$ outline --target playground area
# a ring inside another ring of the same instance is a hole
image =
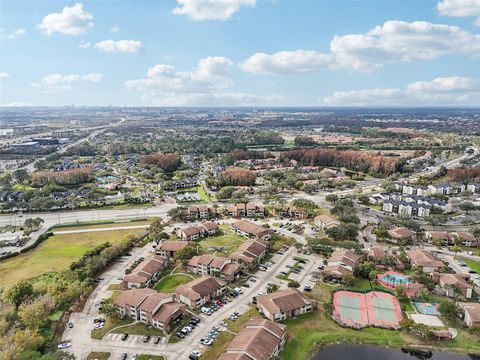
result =
[[[387,293],[376,291],[371,291],[367,293],[363,293],[341,290],[334,293],[333,298],[333,303],[332,318],[340,324],[346,326],[356,328],[362,328],[366,326],[374,326],[383,328],[398,329],[402,318],[402,314],[400,305],[397,299],[392,295]]]
[[[403,285],[407,286],[411,283],[407,276],[391,271],[385,272],[387,273],[377,275],[378,280],[382,285],[387,287],[394,288],[399,285]]]
[[[423,315],[433,315],[437,316],[441,314],[440,313],[438,309],[439,308],[439,304],[425,303],[417,302],[413,302],[413,304],[419,313]]]

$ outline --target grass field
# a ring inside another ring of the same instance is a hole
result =
[[[225,252],[221,254],[229,255],[242,243],[247,239],[233,232],[228,229],[228,225],[221,225],[220,227],[219,234],[202,239],[200,243],[202,250],[212,253],[216,251],[209,251],[208,248],[211,247],[225,247]]]
[[[150,225],[153,220],[143,220],[141,221],[120,222],[116,223],[99,224],[93,225],[85,225],[73,226],[53,228],[52,232],[58,231],[89,230],[101,229],[110,228],[114,229],[120,227],[133,226],[137,226]]]
[[[464,261],[468,266],[471,269],[475,271],[480,274],[480,262],[475,261],[471,260],[464,260]]]
[[[144,324],[140,323],[135,323],[133,324],[128,326],[113,330],[112,333],[123,334],[123,333],[127,333],[130,335],[138,335],[143,336],[147,335],[154,336],[165,336],[165,334],[161,331],[152,327],[149,327]]]
[[[108,352],[92,352],[88,355],[87,360],[95,360],[93,359],[102,360],[107,360],[109,359],[111,354]]]
[[[105,334],[114,328],[118,327],[119,326],[127,325],[133,322],[132,318],[128,318],[120,319],[116,317],[107,317],[103,328],[102,329],[94,330],[91,331],[91,338],[99,340],[102,339]]]
[[[154,287],[155,290],[159,292],[168,293],[173,293],[179,286],[188,282],[192,280],[192,277],[184,274],[175,274],[164,277],[160,280]]]
[[[118,242],[124,239],[129,235],[141,232],[144,229],[131,229],[127,230],[117,230],[97,232],[73,234],[54,235],[38,246],[28,252],[7,260],[0,262],[0,287],[7,287],[20,280],[31,278],[46,272],[64,270],[74,261],[78,259],[88,250],[103,242],[108,241],[112,243]]]
[[[141,354],[138,359],[139,360],[165,360],[165,358],[163,356],[155,355]]]

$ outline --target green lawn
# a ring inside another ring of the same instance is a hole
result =
[[[107,317],[106,320],[104,327],[102,329],[94,330],[91,331],[91,338],[99,340],[102,339],[105,334],[111,330],[119,326],[127,325],[133,322],[133,319],[129,318],[120,319],[115,316],[113,317]],[[93,328],[93,323],[92,326]]]
[[[144,220],[140,221],[119,222],[115,223],[104,223],[88,225],[80,225],[76,226],[74,225],[70,225],[67,227],[56,227],[52,229],[52,232],[59,231],[63,231],[84,230],[102,229],[106,228],[110,229],[110,228],[114,229],[114,228],[130,226],[135,226],[150,225],[153,220]]]
[[[174,275],[169,275],[163,278],[155,285],[154,289],[159,292],[168,293],[173,293],[179,286],[188,282],[192,280],[192,277],[184,274],[172,274]]]
[[[221,254],[229,255],[241,244],[247,239],[233,232],[228,229],[228,225],[221,225],[219,232],[217,235],[207,237],[201,240],[200,243],[202,250],[212,253],[216,251],[209,251],[208,248],[211,247],[223,247],[225,250],[225,252]]]
[[[144,324],[140,323],[134,323],[134,324],[117,329],[113,330],[112,333],[123,334],[123,333],[127,333],[131,335],[138,335],[143,336],[147,335],[154,336],[164,336],[165,334],[161,331],[152,327],[149,327]]]
[[[471,260],[467,260],[465,259],[464,261],[468,266],[471,269],[475,271],[480,274],[480,262],[475,261]]]
[[[116,243],[124,240],[127,236],[141,232],[144,229],[129,229],[127,230],[117,230],[97,232],[72,234],[54,235],[38,246],[28,252],[7,260],[0,262],[0,287],[7,287],[14,283],[24,279],[28,279],[47,272],[64,270],[74,261],[78,260],[85,252],[104,242],[108,241],[112,243]]]
[[[88,355],[87,360],[96,360],[94,359],[101,360],[107,360],[109,359],[111,354],[108,352],[92,352]]]

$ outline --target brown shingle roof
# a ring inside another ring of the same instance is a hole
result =
[[[395,227],[391,229],[390,229],[387,231],[389,236],[395,239],[412,237],[415,233],[409,229],[405,227]]]
[[[203,297],[213,293],[221,286],[225,284],[225,282],[219,279],[217,279],[211,276],[203,276],[193,280],[177,288],[176,293],[184,296],[192,300],[196,300],[200,297]]]
[[[420,249],[416,249],[414,250],[410,250],[406,252],[406,253],[413,263],[418,266],[423,267],[441,267],[443,266],[443,262],[439,260],[431,253],[427,251]]]
[[[288,312],[293,310],[298,309],[305,305],[311,303],[296,289],[285,289],[269,294],[258,297],[257,304],[264,307],[270,314],[274,314],[278,312]]]
[[[159,246],[160,250],[169,251],[178,251],[182,249],[183,249],[189,245],[189,243],[185,241],[181,241],[165,240],[167,241],[163,241]]]
[[[170,298],[171,300],[171,294],[170,296],[166,294],[160,293],[157,293],[149,295],[148,296],[139,306],[139,310],[140,309],[148,313],[152,313],[159,303],[164,300]]]
[[[134,289],[123,291],[118,298],[114,300],[114,304],[118,306],[124,307],[128,306],[133,307],[137,307],[144,301],[146,297],[152,294],[156,294],[155,290],[147,288],[143,288],[141,289]]]
[[[169,302],[171,303],[163,304],[158,311],[154,314],[153,319],[161,322],[165,324],[165,323],[169,323],[174,316],[180,311],[183,312],[185,309],[185,305],[173,302]]]
[[[260,237],[272,231],[249,221],[245,220],[240,220],[235,222],[232,226],[234,228],[255,236]]]

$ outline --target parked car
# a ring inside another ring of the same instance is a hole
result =
[[[146,343],[150,340],[150,335],[147,335],[143,337],[143,342]]]
[[[128,337],[129,335],[126,333],[124,333],[121,338],[122,341],[125,341]]]
[[[138,354],[136,353],[134,353],[131,358],[131,360],[137,360],[138,358]]]
[[[177,332],[175,335],[179,338],[181,339],[185,338],[185,335],[180,332]]]
[[[120,357],[120,360],[126,360],[127,358],[127,354],[126,353],[122,353]]]
[[[161,337],[157,336],[156,338],[155,336],[154,343],[157,344],[161,341]]]
[[[65,342],[60,344],[56,347],[59,349],[65,349],[70,347],[71,345],[71,343],[67,342]]]

